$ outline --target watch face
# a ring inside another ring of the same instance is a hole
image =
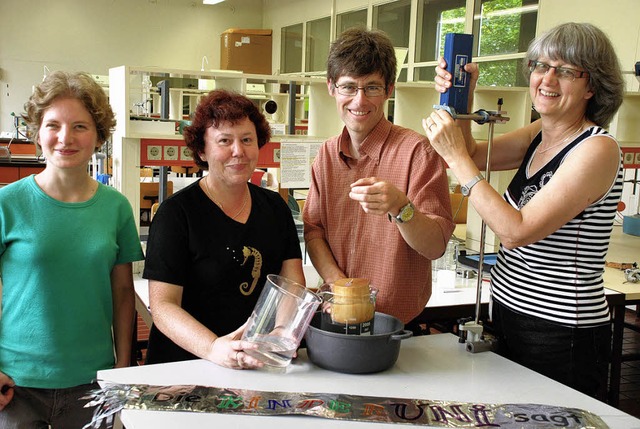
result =
[[[463,196],[468,196],[469,194],[469,190],[466,186],[462,186],[460,191]]]
[[[403,208],[400,213],[399,216],[402,222],[406,222],[412,219],[412,218],[414,214],[414,208],[410,203],[403,207]]]

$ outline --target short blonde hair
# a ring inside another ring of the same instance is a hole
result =
[[[38,133],[45,112],[58,98],[72,98],[81,101],[92,117],[95,123],[99,143],[102,144],[110,138],[116,125],[115,115],[112,110],[105,92],[89,74],[81,72],[74,73],[62,71],[54,71],[45,78],[42,83],[36,86],[34,92],[24,106],[25,112],[22,116],[35,136],[38,144]]]

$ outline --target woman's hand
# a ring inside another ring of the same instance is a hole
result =
[[[432,145],[451,168],[461,157],[467,157],[475,151],[475,141],[471,135],[471,128],[470,121],[455,122],[450,114],[444,110],[437,110],[422,121],[423,128]],[[452,85],[452,74],[446,70],[446,61],[441,57],[436,68],[435,87],[438,92],[445,93]],[[469,75],[468,111],[472,111],[473,103],[473,95],[479,74],[478,66],[474,63],[465,64],[465,70]]]
[[[245,353],[245,350],[256,350],[259,346],[255,343],[241,340],[244,331],[246,327],[247,322],[235,331],[221,337],[218,337],[212,342],[210,352],[207,359],[221,366],[234,369],[251,369],[260,368],[264,366],[263,362]]]
[[[14,395],[14,391],[13,387],[15,386],[15,382],[7,375],[0,371],[0,411],[4,409],[8,405],[12,399]]]
[[[443,57],[440,57],[438,64],[435,69],[436,75],[434,79],[435,83],[435,88],[438,92],[443,93],[447,91],[452,85],[451,81],[453,76],[446,69],[447,64]],[[474,63],[469,63],[465,65],[464,69],[469,75],[469,95],[471,97],[475,89],[479,74],[478,64]]]
[[[447,111],[441,109],[433,111],[427,118],[422,120],[422,125],[429,140],[434,148],[451,168],[461,157],[468,156],[466,141],[462,131],[456,122]]]

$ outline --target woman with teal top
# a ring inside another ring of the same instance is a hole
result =
[[[0,189],[0,272],[2,283],[2,313],[0,317],[0,427],[7,429],[21,427],[81,428],[90,421],[94,410],[83,406],[87,401],[79,400],[94,388],[97,370],[129,366],[134,315],[134,293],[131,262],[144,258],[131,207],[127,199],[117,191],[92,179],[87,170],[92,156],[110,136],[115,125],[115,119],[103,89],[86,73],[53,72],[37,87],[25,106],[24,118],[34,132],[34,138],[46,159],[46,166],[42,172],[29,176]]]

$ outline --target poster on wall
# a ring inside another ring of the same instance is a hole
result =
[[[310,187],[311,171],[311,166],[324,140],[282,140],[280,149],[281,187],[291,189],[306,189]]]

